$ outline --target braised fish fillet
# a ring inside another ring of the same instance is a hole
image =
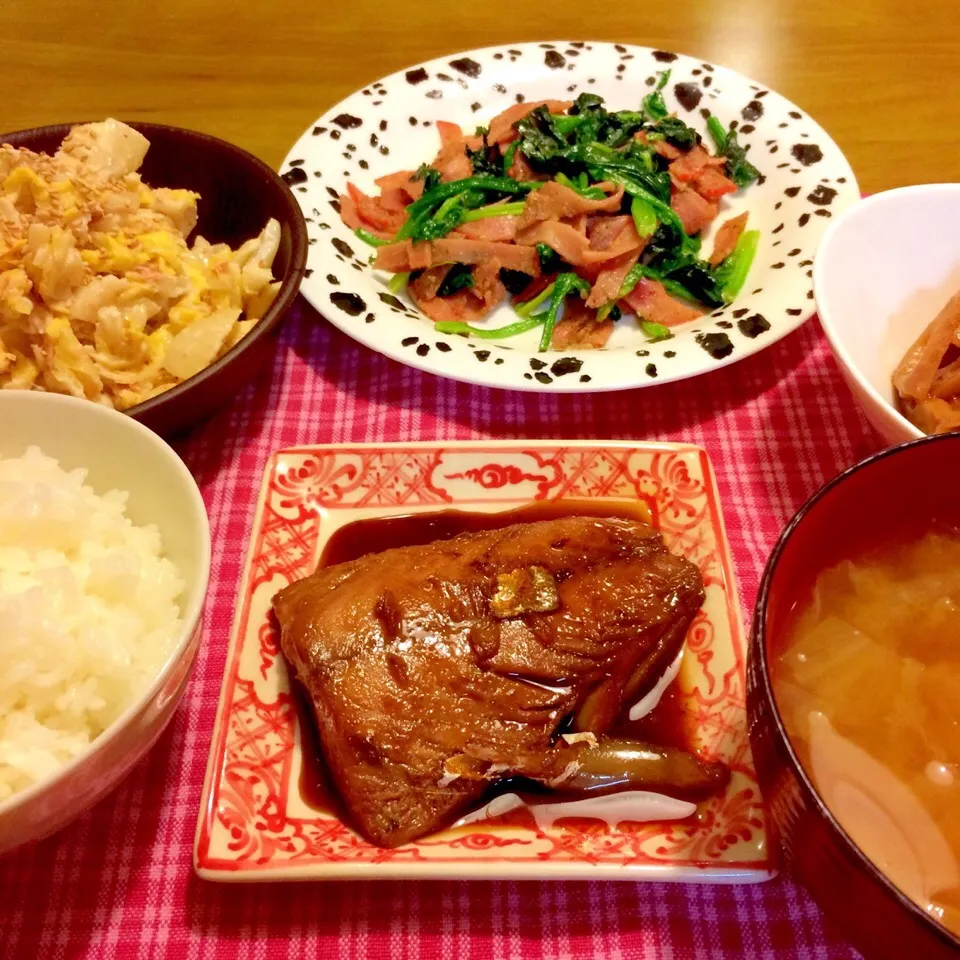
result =
[[[356,827],[377,845],[396,846],[440,828],[476,804],[493,780],[519,774],[560,789],[585,756],[599,757],[598,747],[626,699],[639,700],[677,655],[690,622],[705,597],[697,566],[668,552],[657,530],[641,522],[591,517],[567,517],[466,534],[430,544],[393,549],[322,569],[279,592],[273,601],[285,656],[310,695],[329,772]],[[670,760],[690,776],[691,793],[710,792],[723,779],[717,768],[676,750]],[[558,737],[560,731],[593,733],[595,737]]]

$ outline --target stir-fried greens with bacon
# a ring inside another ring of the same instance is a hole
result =
[[[373,267],[395,274],[389,285],[394,293],[408,285],[410,296],[440,331],[497,340],[540,327],[540,350],[604,346],[621,314],[633,313],[652,342],[673,336],[669,329],[731,302],[742,288],[758,245],[759,232],[747,229],[747,213],[725,221],[716,232],[709,256],[701,256],[701,232],[718,217],[721,199],[759,179],[735,133],[711,116],[707,125],[717,153],[711,154],[696,131],[668,111],[661,92],[670,74],[667,70],[637,111],[608,112],[601,97],[586,92],[573,101],[552,100],[515,104],[467,137],[455,123],[437,122],[442,146],[432,164],[378,178],[379,197],[368,196],[351,183],[340,198],[341,218],[360,238],[376,248]],[[517,320],[499,328],[476,324],[511,294]]]

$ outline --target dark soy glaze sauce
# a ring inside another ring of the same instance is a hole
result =
[[[650,523],[650,513],[641,501],[596,501],[570,500],[535,502],[510,511],[490,512],[447,510],[358,520],[337,529],[330,537],[321,555],[318,568],[354,560],[370,553],[450,539],[462,533],[492,530],[515,524],[577,516],[622,519]],[[299,789],[303,802],[315,810],[329,814],[344,822],[350,822],[334,787],[324,761],[310,699],[304,687],[294,679],[291,692],[301,736],[302,760]],[[626,704],[610,734],[691,750],[694,742],[695,717],[675,681],[667,690],[656,709],[639,721],[630,721],[628,715],[630,704]],[[506,779],[496,783],[478,804],[477,808],[499,795],[514,792],[521,794],[527,802],[555,802],[565,798],[521,779]],[[485,824],[513,819],[513,813],[490,819]]]
[[[291,699],[295,710],[300,737],[302,763],[299,781],[299,793],[304,803],[316,811],[326,813],[345,823],[350,822],[337,793],[323,757],[317,726],[308,692],[300,681],[291,677]]]
[[[607,501],[561,500],[535,502],[513,510],[496,512],[446,510],[359,520],[337,529],[330,537],[322,553],[318,566],[323,567],[357,559],[365,555],[394,548],[426,544],[437,541],[450,539],[462,533],[488,531],[519,523],[526,523],[575,516],[622,519],[650,523],[650,515],[645,505],[638,501]]]

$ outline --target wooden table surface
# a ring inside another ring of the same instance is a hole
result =
[[[122,3],[99,0],[3,0],[0,4],[0,56],[4,95],[0,101],[0,128],[7,131],[48,123],[113,116],[173,123],[205,131],[240,144],[276,166],[307,124],[346,94],[403,66],[458,50],[513,41],[582,38],[644,44],[689,53],[741,71],[798,103],[831,132],[848,156],[866,192],[910,183],[960,180],[960,151],[956,147],[960,118],[960,8],[957,0],[715,0],[700,3],[580,2],[573,0],[513,0],[508,4],[396,0],[272,0],[266,3],[237,0],[170,0]]]

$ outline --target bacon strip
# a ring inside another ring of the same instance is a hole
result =
[[[588,234],[589,214],[584,213],[568,218],[564,222],[569,224],[575,231],[585,236],[589,236]]]
[[[748,212],[726,221],[718,229],[709,263],[715,267],[732,254],[741,235],[746,227],[748,220]]]
[[[382,194],[389,190],[400,190],[408,196],[407,204],[421,198],[423,191],[423,181],[414,179],[414,171],[400,171],[378,178],[374,182],[380,189]]]
[[[501,268],[522,272],[534,279],[523,293],[528,295],[553,277],[541,277],[537,244],[545,243],[592,284],[587,303],[573,297],[554,333],[554,345],[599,346],[606,342],[613,325],[596,322],[595,309],[617,301],[626,276],[637,263],[649,238],[640,238],[631,215],[621,213],[624,189],[607,181],[598,185],[605,195],[596,201],[535,171],[521,151],[515,151],[508,173],[519,180],[541,179],[544,185],[528,194],[520,216],[504,214],[462,224],[445,237],[431,241],[389,242],[376,250],[375,267],[392,272],[418,272],[409,289],[425,314],[435,319],[475,319],[484,315],[507,295],[500,277]],[[671,204],[689,235],[697,234],[718,215],[719,198],[737,188],[722,172],[727,160],[712,155],[700,144],[685,152],[659,139],[649,145],[668,162],[671,181]],[[406,209],[423,194],[424,184],[408,169],[375,180],[381,196],[371,198],[351,183],[340,200],[343,223],[391,241],[406,220]],[[645,318],[670,326],[684,323],[702,315],[701,311],[671,297],[660,283],[643,279],[622,303]],[[474,173],[468,151],[481,147],[484,138],[465,135],[459,124],[437,121],[442,146],[433,164],[445,182],[468,178]],[[543,100],[512,105],[491,121],[486,141],[503,149],[517,138],[516,124],[541,106],[553,113],[564,113],[573,105],[571,101]],[[726,221],[717,232],[710,262],[715,266],[731,254],[747,223],[746,215]],[[446,297],[436,296],[454,263],[473,266],[473,286]],[[949,367],[936,382],[942,396],[960,377],[960,368]],[[928,351],[926,339],[913,352],[925,355]],[[960,346],[960,327],[949,334]],[[648,142],[642,132],[636,138]]]
[[[651,146],[658,155],[670,161],[676,160],[682,155],[682,151],[678,148],[665,140],[655,140],[652,144],[648,141],[647,136],[645,131],[639,131],[634,135],[634,139],[638,140],[647,146]]]
[[[459,125],[445,121],[437,121],[436,126],[441,138],[441,148],[432,165],[440,172],[442,181],[447,182],[463,179],[471,176],[473,172],[472,164],[466,153],[466,144],[463,133]]]
[[[704,199],[695,190],[674,186],[671,193],[671,206],[677,214],[686,233],[691,236],[697,234],[714,219],[719,211],[718,204]]]
[[[620,236],[632,220],[628,214],[619,216],[608,216],[591,218],[587,225],[587,235],[590,241],[590,247],[594,250],[607,250]]]
[[[376,268],[396,273],[426,268],[445,263],[483,264],[496,259],[503,268],[538,276],[540,270],[539,259],[533,246],[449,237],[435,241],[417,242],[406,240],[378,248],[375,264]]]
[[[669,295],[660,281],[644,278],[637,285],[623,300],[640,318],[669,327],[677,326],[694,320],[704,315],[704,311],[680,302]]]
[[[383,239],[388,239],[394,236],[406,218],[403,206],[389,206],[384,204],[383,199],[370,197],[362,192],[353,183],[347,183],[347,192],[339,197],[341,220],[352,229],[363,228]]]
[[[714,168],[707,168],[696,181],[695,185],[698,193],[707,200],[712,201],[718,200],[723,196],[737,191],[737,185],[731,180]]]
[[[670,163],[669,172],[674,183],[690,186],[707,201],[714,201],[726,194],[736,192],[737,186],[719,171],[725,167],[726,158],[710,155],[699,143]]]
[[[554,328],[551,340],[551,347],[558,350],[599,348],[604,346],[613,332],[613,322],[609,319],[598,321],[595,313],[577,297],[570,297],[565,302],[562,316]]]
[[[453,237],[461,237],[469,239],[484,240],[495,242],[511,242],[516,238],[518,216],[506,215],[464,223],[449,235]]]
[[[515,104],[493,118],[489,126],[488,143],[504,146],[517,138],[517,132],[514,128],[514,124],[526,117],[537,108],[545,105],[550,113],[556,114],[565,112],[573,105],[573,101],[544,100]]]
[[[669,171],[673,177],[682,182],[694,184],[707,168],[723,168],[727,160],[723,157],[709,155],[703,146],[698,144],[680,155],[677,159],[670,163]]]
[[[641,251],[646,241],[639,236],[631,219],[614,244],[605,250],[592,250],[587,236],[579,232],[571,225],[554,221],[538,223],[517,233],[517,243],[528,244],[532,247],[539,243],[544,243],[552,248],[565,260],[572,265],[585,267],[610,261],[626,253]]]
[[[537,174],[529,164],[522,151],[516,150],[511,164],[507,171],[507,176],[519,181],[529,181],[543,179],[545,175]]]
[[[618,299],[620,290],[627,275],[639,260],[640,251],[625,254],[608,263],[598,275],[596,280],[586,301],[586,306],[592,308],[598,308],[609,302],[613,302]]]
[[[449,271],[449,266],[434,267],[426,271],[410,285],[410,292],[421,311],[434,321],[448,321],[453,320],[465,322],[481,319],[498,305],[506,297],[506,290],[499,277],[500,263],[494,259],[476,267],[473,273],[474,285],[470,288],[464,289],[446,297],[438,297],[436,293]]]
[[[617,188],[615,192],[601,200],[591,200],[558,182],[550,181],[541,188],[530,193],[527,198],[518,225],[518,230],[522,230],[536,222],[561,219],[585,213],[612,212],[619,211],[623,195],[623,187]],[[600,186],[613,187],[609,183]]]
[[[452,264],[446,264],[430,268],[424,271],[410,283],[411,294],[418,302],[422,300],[431,300],[437,297],[440,288],[453,266]]]

